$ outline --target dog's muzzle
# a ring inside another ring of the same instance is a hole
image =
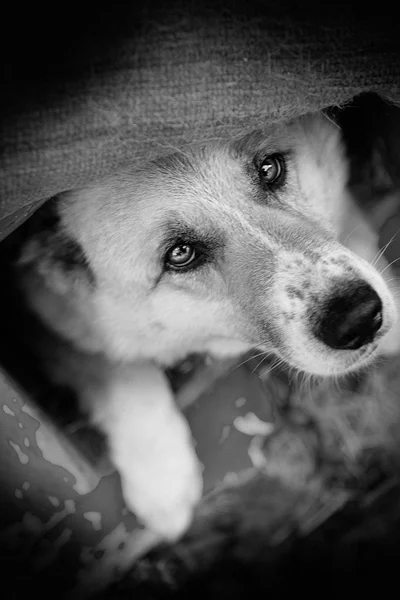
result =
[[[338,350],[356,350],[374,341],[382,325],[382,302],[376,291],[368,284],[364,282],[355,284],[345,290],[336,292],[329,297],[322,308],[321,317],[314,327],[314,335],[325,344],[331,348]]]

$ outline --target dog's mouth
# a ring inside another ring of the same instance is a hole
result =
[[[340,376],[360,369],[368,365],[375,356],[379,347],[379,342],[373,342],[357,350],[345,350],[337,351],[333,354],[328,352],[306,352],[299,354],[298,349],[292,349],[288,347],[274,349],[273,353],[282,363],[295,370],[301,372],[311,375],[326,377],[333,376]]]
[[[361,354],[360,358],[364,361],[373,356],[377,350],[379,346],[379,342],[375,342],[368,345],[368,346],[361,349]],[[356,359],[357,364],[359,359]]]

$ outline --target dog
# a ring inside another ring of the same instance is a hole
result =
[[[56,350],[42,346],[52,379],[74,387],[89,418],[107,437],[111,458],[120,474],[125,501],[145,525],[166,540],[179,538],[189,525],[202,492],[202,468],[196,456],[188,424],[177,407],[163,371],[194,353],[220,358],[239,356],[253,349],[273,354],[285,364],[312,376],[336,377],[363,368],[378,356],[398,351],[397,307],[375,231],[360,212],[348,190],[348,163],[339,127],[323,114],[305,117],[229,140],[204,142],[166,156],[140,169],[129,169],[87,187],[66,192],[46,203],[33,217],[14,266],[19,285],[29,305],[58,340]]]

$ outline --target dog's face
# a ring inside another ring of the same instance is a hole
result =
[[[66,195],[59,203],[64,229],[81,247],[94,277],[84,295],[95,335],[99,336],[99,347],[104,347],[113,357],[125,359],[150,358],[167,366],[196,351],[222,356],[242,353],[254,347],[273,352],[293,367],[315,374],[339,374],[357,367],[370,357],[395,320],[394,303],[385,283],[373,267],[349,251],[336,240],[346,211],[347,168],[337,128],[322,117],[307,119],[225,144],[206,145],[168,158],[139,173],[121,175],[93,188]]]

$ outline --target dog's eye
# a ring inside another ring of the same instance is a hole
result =
[[[260,175],[265,183],[270,184],[276,183],[282,175],[283,171],[283,158],[279,155],[273,155],[265,158],[262,162],[260,168]]]
[[[167,266],[176,269],[181,269],[186,268],[194,262],[197,257],[196,251],[193,245],[186,243],[180,243],[171,248],[167,253],[166,258],[166,262]]]

